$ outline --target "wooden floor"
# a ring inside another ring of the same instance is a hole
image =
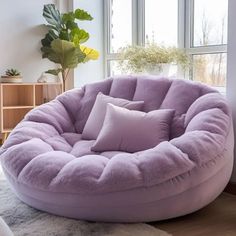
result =
[[[195,213],[182,217],[166,221],[154,223],[152,225],[173,235],[174,236],[236,236],[236,196],[225,193],[223,193],[220,197],[208,206],[201,210]]]

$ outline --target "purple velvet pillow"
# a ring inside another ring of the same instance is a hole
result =
[[[141,110],[143,106],[144,102],[142,101],[131,101],[124,99],[111,97],[103,94],[100,91],[97,96],[93,107],[86,123],[84,129],[82,133],[82,139],[97,139],[99,133],[102,127],[104,120],[106,112],[107,104],[110,103],[115,105],[119,107],[124,107],[131,110]]]
[[[146,113],[139,111],[131,111],[125,108],[118,107],[108,103],[105,119],[101,130],[96,141],[90,150],[99,152],[108,151],[118,151],[135,152],[145,150],[157,146],[160,142],[169,140],[170,126],[174,114],[174,110],[170,109],[165,109],[157,110]]]

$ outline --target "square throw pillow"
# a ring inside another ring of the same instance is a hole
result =
[[[97,139],[97,137],[102,127],[104,120],[108,103],[114,104],[115,105],[119,107],[124,107],[130,110],[141,110],[143,106],[144,102],[142,101],[131,101],[124,99],[111,97],[103,94],[100,91],[97,96],[93,107],[86,123],[84,129],[82,133],[82,139],[89,139],[87,140]]]
[[[118,107],[108,103],[105,119],[101,130],[96,141],[90,150],[99,152],[108,151],[117,151],[136,152],[152,148],[159,144],[160,142],[169,140],[170,126],[173,116],[175,111],[171,109],[165,109],[157,110],[146,113],[139,111],[132,111],[125,108]]]

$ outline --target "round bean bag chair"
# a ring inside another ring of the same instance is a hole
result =
[[[211,202],[222,192],[230,178],[233,165],[233,147],[234,143],[231,113],[224,97],[212,88],[191,81],[144,76],[126,76],[118,78],[111,78],[104,81],[86,85],[81,89],[75,89],[66,92],[50,102],[42,105],[29,112],[11,133],[1,149],[0,157],[3,170],[15,194],[25,203],[40,210],[63,216],[85,220],[113,222],[145,222],[162,220],[180,216],[191,213],[205,206]],[[117,150],[100,152],[92,151],[91,147],[95,141],[83,139],[81,135],[99,92],[115,98],[120,98],[132,101],[143,101],[142,112],[148,112],[160,109],[170,109],[175,111],[170,127],[170,138],[149,149],[131,153]]]

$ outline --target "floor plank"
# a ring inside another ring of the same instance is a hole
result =
[[[236,236],[236,196],[226,193],[224,193],[219,197],[212,203],[206,207],[199,211],[189,215],[170,220],[159,222],[151,223],[153,225],[162,230],[166,231],[174,236]]]

